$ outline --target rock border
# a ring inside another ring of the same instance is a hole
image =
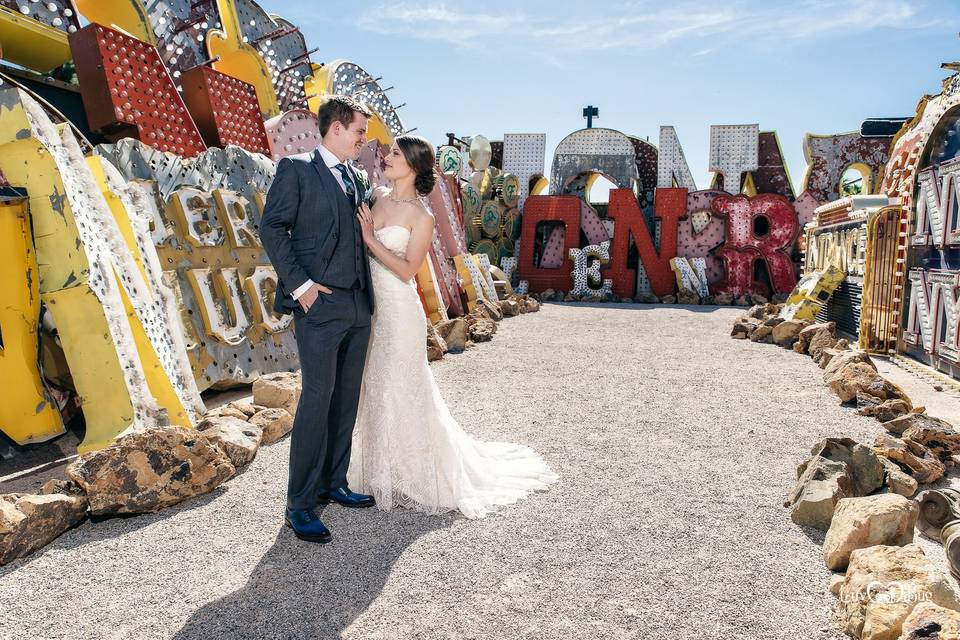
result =
[[[302,386],[299,372],[279,372],[261,376],[252,384],[252,401],[235,401],[208,411],[193,429],[172,425],[125,434],[103,449],[86,454],[66,468],[69,480],[55,479],[45,484],[40,494],[0,494],[0,566],[31,554],[89,518],[155,512],[214,490],[254,460],[261,446],[278,442],[291,431]],[[498,301],[480,300],[469,314],[434,324],[428,323],[426,338],[428,361],[439,360],[447,353],[460,353],[478,343],[491,340],[502,319],[540,311],[540,296],[513,295]]]
[[[810,457],[797,468],[797,482],[785,502],[795,523],[826,531],[822,553],[827,569],[846,571],[832,575],[829,591],[839,598],[838,613],[847,635],[862,640],[911,640],[953,636],[924,635],[932,630],[960,628],[960,599],[946,575],[935,569],[914,541],[915,529],[924,523],[923,510],[927,492],[910,501],[920,485],[935,482],[960,461],[960,434],[946,421],[926,415],[925,408],[916,406],[902,389],[879,374],[868,353],[852,348],[847,340],[839,337],[834,322],[821,323],[783,318],[781,304],[756,304],[733,323],[731,338],[776,345],[810,357],[824,371],[823,381],[842,404],[856,408],[858,414],[881,422],[885,430],[869,447],[847,438],[827,438],[813,447]],[[940,537],[951,566],[954,555],[960,563],[960,519],[945,525]],[[876,462],[881,465],[882,480],[878,487]]]

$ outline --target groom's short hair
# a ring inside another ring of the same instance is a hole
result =
[[[340,122],[345,127],[349,127],[354,118],[354,113],[359,113],[367,118],[372,117],[373,113],[366,105],[349,96],[335,94],[329,97],[318,110],[319,129],[321,136],[325,136],[333,122]]]

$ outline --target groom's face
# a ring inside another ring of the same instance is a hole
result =
[[[368,119],[360,113],[354,112],[353,119],[349,125],[345,127],[339,122],[334,123],[336,148],[331,150],[340,158],[344,160],[356,160],[359,156],[361,150],[366,141]]]

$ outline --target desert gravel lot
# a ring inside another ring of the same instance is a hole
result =
[[[820,371],[810,359],[772,346],[729,339],[730,324],[742,309],[546,304],[540,313],[505,319],[493,341],[432,365],[453,413],[476,437],[526,443],[540,451],[562,480],[549,490],[482,520],[329,507],[321,514],[335,535],[326,547],[300,542],[281,523],[289,439],[264,447],[252,465],[214,493],[158,514],[83,524],[31,557],[0,568],[0,637],[13,639],[148,638],[547,639],[831,639],[844,637],[835,623],[820,549],[821,533],[796,527],[781,504],[795,477],[794,468],[819,438],[842,435],[869,442],[881,431],[879,424],[840,406],[823,385]]]

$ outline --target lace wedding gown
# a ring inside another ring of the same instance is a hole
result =
[[[502,505],[516,502],[532,491],[545,489],[558,478],[535,451],[523,445],[479,441],[466,434],[450,413],[435,382],[426,358],[426,320],[414,281],[404,281],[371,256],[371,273],[376,303],[347,480],[352,489],[373,495],[383,511],[399,506],[432,513],[458,510],[468,518],[481,518]],[[391,225],[375,231],[377,238],[393,253],[404,256],[411,232],[404,226]]]

